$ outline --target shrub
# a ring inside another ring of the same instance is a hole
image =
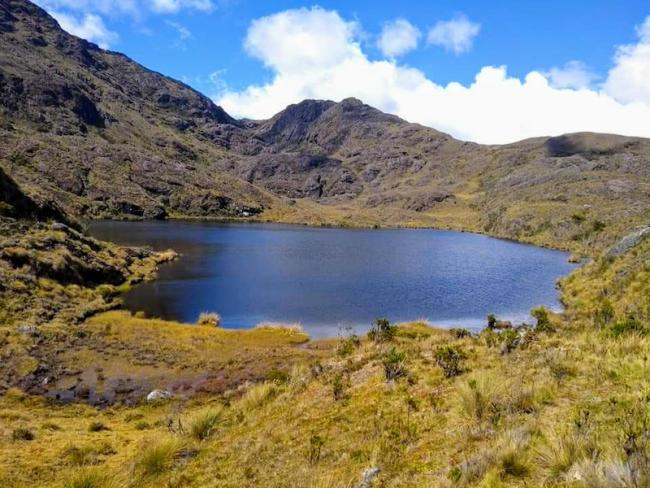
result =
[[[549,314],[547,308],[540,306],[535,308],[531,311],[531,315],[536,319],[536,330],[543,332],[552,332],[553,328],[549,318]]]
[[[348,329],[346,334],[341,336],[337,348],[337,354],[342,357],[347,356],[351,354],[360,347],[361,343],[360,338],[350,329]]]
[[[221,316],[216,313],[212,313],[204,312],[199,315],[197,322],[197,325],[206,326],[217,327],[221,327]]]
[[[388,319],[384,318],[377,318],[373,323],[368,333],[368,338],[375,342],[386,342],[390,341],[394,338],[396,331],[396,326],[392,325]]]
[[[316,464],[320,460],[321,454],[322,449],[326,441],[320,436],[314,433],[310,438],[310,442],[308,454],[308,458],[311,465]]]
[[[492,329],[493,328],[495,327],[497,320],[496,315],[491,313],[487,316],[487,320],[488,328]]]
[[[332,383],[333,391],[333,395],[335,400],[340,400],[345,398],[345,393],[346,383],[343,374],[337,373],[334,377]]]
[[[98,432],[106,430],[110,430],[105,424],[99,421],[94,421],[89,424],[88,431],[91,432]]]
[[[499,338],[501,342],[501,352],[505,354],[509,353],[518,347],[520,343],[521,339],[519,333],[516,329],[507,329],[499,334]]]
[[[456,339],[461,339],[465,338],[472,337],[472,333],[468,330],[463,328],[450,328],[449,331],[450,335]]]
[[[604,327],[610,324],[613,319],[614,319],[615,313],[614,309],[611,303],[608,299],[603,299],[600,308],[595,312],[594,316],[594,320],[596,324],[600,327]]]
[[[402,351],[398,351],[393,347],[388,353],[384,355],[382,362],[384,369],[385,376],[387,381],[395,380],[401,377],[406,376],[407,372],[405,365],[406,353]]]
[[[198,440],[206,440],[213,434],[221,417],[221,411],[209,410],[196,416],[192,421],[190,427],[190,432],[191,436]]]
[[[603,231],[606,227],[606,225],[603,221],[597,220],[593,222],[592,227],[593,231],[595,232],[599,232]]]
[[[12,433],[12,440],[17,441],[30,441],[35,439],[35,435],[32,431],[24,427],[20,427],[15,429]]]
[[[290,376],[288,372],[277,369],[273,369],[269,371],[266,377],[266,380],[275,383],[282,384],[289,382]]]
[[[621,335],[633,333],[643,336],[648,335],[648,328],[633,316],[629,316],[624,319],[613,324],[610,330],[610,334],[614,337],[620,337]]]
[[[137,421],[134,427],[135,429],[140,431],[149,429],[151,427],[149,423],[143,420]]]
[[[463,371],[463,363],[466,358],[465,354],[459,347],[453,346],[443,346],[445,347],[440,347],[435,351],[434,356],[436,363],[443,371],[445,377],[450,378],[457,376]]]
[[[484,340],[487,347],[495,347],[499,344],[500,338],[499,334],[490,328],[487,328],[482,331],[480,335]]]

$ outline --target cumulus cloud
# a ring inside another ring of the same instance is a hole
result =
[[[559,88],[570,88],[577,89],[589,87],[598,77],[585,63],[576,60],[567,62],[563,67],[554,67],[547,71],[543,72],[544,76],[548,79],[552,86]]]
[[[107,28],[100,17],[94,14],[86,14],[79,18],[62,13],[52,12],[52,16],[57,20],[62,28],[69,33],[87,40],[94,42],[104,49],[108,49],[112,43],[118,39],[118,35]]]
[[[621,102],[629,102],[642,101],[650,105],[650,16],[648,16],[641,26],[637,27],[638,40],[636,44],[622,46],[618,48],[615,58],[615,65],[610,71],[605,86],[606,92]]]
[[[622,101],[627,85],[616,84],[618,94],[615,98],[610,89],[577,88],[575,83],[534,70],[522,79],[508,75],[506,66],[487,66],[480,69],[472,83],[466,86],[455,82],[443,86],[428,78],[420,70],[401,65],[393,59],[372,61],[362,50],[358,41],[360,27],[354,22],[346,21],[336,12],[314,8],[285,11],[253,21],[249,28],[245,44],[248,53],[258,59],[274,73],[269,83],[252,85],[241,91],[225,90],[215,100],[233,115],[252,118],[270,117],[290,104],[308,98],[340,100],[352,95],[380,109],[452,134],[458,138],[485,143],[506,143],[529,137],[580,131],[607,132],[650,137],[650,101],[644,101],[647,94],[649,76],[632,85],[627,101]],[[615,58],[616,63],[605,86],[609,86],[612,75],[621,76],[619,68],[632,55],[638,61],[638,52],[646,41],[645,31],[641,31],[639,45],[623,47]]]
[[[429,30],[427,38],[427,44],[441,46],[457,55],[471,50],[474,38],[478,35],[481,25],[471,21],[464,15],[459,15],[452,19],[447,21],[439,21]]]
[[[288,11],[254,20],[249,28],[244,46],[248,53],[279,73],[297,73],[311,70],[324,70],[336,66],[344,59],[361,55],[361,50],[355,39],[358,28],[356,23],[343,21],[337,12],[323,10],[319,6],[310,9],[304,8]]]
[[[399,18],[389,22],[385,23],[377,43],[378,47],[383,54],[389,58],[393,58],[406,53],[416,48],[422,32],[405,19]]]

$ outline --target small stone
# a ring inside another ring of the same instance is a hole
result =
[[[164,400],[169,399],[173,397],[173,394],[167,390],[155,389],[148,394],[146,398],[147,401],[151,401]]]
[[[374,479],[379,473],[380,469],[376,467],[371,467],[373,468],[369,468],[363,472],[360,482],[356,486],[356,488],[370,488]]]
[[[52,222],[50,225],[50,229],[54,231],[64,231],[68,229],[68,226],[62,223],[58,222]]]
[[[31,334],[29,335],[37,334],[38,330],[36,326],[26,324],[22,324],[17,327],[17,332],[21,334]]]

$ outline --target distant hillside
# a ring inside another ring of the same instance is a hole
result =
[[[25,190],[51,198],[74,215],[96,218],[115,216],[157,218],[190,216],[252,218],[266,220],[351,225],[419,225],[469,229],[588,253],[607,245],[630,228],[650,220],[650,140],[599,134],[574,134],[552,138],[538,138],[504,146],[486,146],[460,141],[433,129],[410,123],[349,98],[340,102],[305,100],[264,121],[237,121],[203,95],[178,82],[144,68],[123,55],[98,49],[95,45],[65,33],[47,13],[26,0],[4,0],[0,7],[0,164]]]

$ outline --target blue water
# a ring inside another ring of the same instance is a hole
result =
[[[149,246],[155,249],[173,248],[183,255],[178,261],[161,267],[157,280],[136,287],[124,297],[126,308],[135,311],[142,310],[149,316],[193,322],[202,311],[219,312],[226,327],[249,327],[263,321],[299,323],[314,337],[335,336],[340,327],[352,326],[361,333],[376,316],[400,321],[424,318],[437,325],[481,328],[488,313],[495,313],[501,318],[519,321],[527,319],[529,310],[538,305],[560,309],[555,281],[575,269],[565,253],[469,233],[434,230],[368,230],[319,228],[268,224],[229,224],[202,222],[132,222],[100,221],[89,224],[92,236],[126,245]]]

